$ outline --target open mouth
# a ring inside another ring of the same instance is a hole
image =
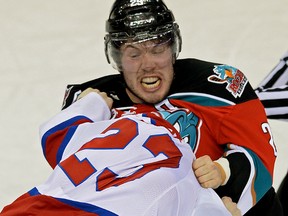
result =
[[[145,77],[147,78],[143,78],[141,82],[144,87],[150,89],[158,87],[160,84],[160,79],[156,77]]]

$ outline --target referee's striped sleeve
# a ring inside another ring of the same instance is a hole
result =
[[[279,62],[269,74],[265,78],[255,90],[255,91],[265,108],[266,113],[268,118],[273,119],[277,119],[288,120],[288,50],[282,57]]]

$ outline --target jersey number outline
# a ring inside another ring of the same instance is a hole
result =
[[[269,143],[273,149],[274,153],[274,156],[277,157],[277,149],[275,144],[274,141],[271,129],[269,124],[267,123],[263,123],[262,126],[262,131],[266,134],[268,133],[270,137],[269,142]]]
[[[165,154],[166,159],[151,163],[145,164],[141,168],[130,175],[125,177],[117,177],[117,174],[108,168],[106,168],[96,177],[96,191],[100,191],[110,187],[121,185],[139,178],[150,172],[158,169],[162,167],[173,168],[179,167],[180,160],[182,156],[181,152],[168,134],[160,134],[156,135],[150,135],[145,141],[142,146],[144,148],[148,151],[155,157],[161,154]],[[133,140],[138,136],[138,123],[128,118],[123,118],[113,123],[101,133],[104,137],[98,137],[83,145],[83,147],[79,150],[90,149],[101,149],[105,150],[114,149],[125,149],[129,144]],[[59,164],[60,167],[74,185],[76,187],[81,184],[97,171],[95,167],[89,162],[88,157],[80,161],[75,154],[73,154]]]

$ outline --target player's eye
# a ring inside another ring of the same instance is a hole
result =
[[[131,58],[137,58],[141,56],[141,52],[135,51],[137,52],[133,52],[129,53],[128,57],[129,56]]]
[[[136,59],[140,57],[142,53],[141,52],[140,50],[133,48],[129,48],[125,50],[123,54],[125,56],[131,59]]]
[[[158,45],[154,47],[151,52],[152,54],[156,54],[155,55],[164,53],[167,48],[167,46],[165,45]]]

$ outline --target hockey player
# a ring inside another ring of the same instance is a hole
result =
[[[134,179],[133,183],[139,183],[138,179],[149,177],[152,172],[142,176],[138,164],[130,166],[119,175],[114,170],[117,166],[118,157],[108,157],[116,162],[107,170],[102,151],[99,157],[83,157],[82,153],[101,151],[108,145],[109,152],[126,150],[126,142],[130,135],[136,134],[134,125],[127,124],[132,131],[119,140],[116,135],[121,132],[118,125],[98,124],[94,131],[89,128],[96,119],[90,118],[90,114],[101,110],[94,94],[75,102],[80,94],[89,87],[97,88],[106,92],[113,100],[116,119],[128,121],[130,117],[140,124],[139,128],[150,143],[151,131],[144,130],[148,120],[149,125],[159,124],[157,128],[165,128],[164,136],[182,144],[189,145],[198,158],[192,164],[197,179],[203,188],[214,188],[220,197],[228,196],[238,203],[238,206],[244,214],[255,205],[256,215],[281,215],[272,185],[274,165],[276,154],[268,123],[262,106],[243,73],[234,67],[192,59],[176,60],[181,48],[181,39],[180,32],[172,13],[161,0],[118,0],[114,4],[106,27],[108,31],[105,39],[107,60],[119,71],[121,75],[111,75],[79,85],[68,86],[62,113],[42,127],[43,147],[46,158],[55,169],[52,175],[45,184],[34,189],[17,200],[14,204],[24,207],[28,200],[39,201],[36,206],[44,212],[43,208],[53,204],[54,208],[76,211],[70,206],[87,211],[92,210],[97,205],[98,213],[108,215],[114,210],[105,207],[105,201],[120,211],[130,211],[127,207],[140,208],[126,203],[134,198],[123,195],[124,201],[118,202],[118,197],[101,195],[101,205],[93,203],[91,191],[84,182],[89,181],[93,185],[97,184],[96,190],[108,190],[113,193],[110,187],[121,190],[119,186],[126,186],[127,176],[136,177],[138,173],[141,178]],[[163,169],[176,164],[174,159],[167,164],[165,160],[170,158],[170,152],[174,156],[174,148],[164,148]],[[171,211],[182,204],[176,201],[174,192],[172,196],[167,196],[167,206]],[[161,208],[151,201],[147,212],[159,209],[166,211],[155,215],[168,215],[165,208]],[[99,171],[95,167],[99,158],[101,166],[100,177],[90,179],[90,174]],[[155,182],[156,186],[165,187],[173,178],[164,176],[160,183]],[[86,102],[88,110],[78,110],[78,105]],[[154,181],[140,181],[147,187],[153,187]],[[121,151],[126,153],[128,165],[134,152]],[[91,140],[91,134],[97,134],[97,127],[102,128],[100,135]],[[94,146],[96,140],[104,141],[100,149]],[[183,163],[183,172],[189,172],[188,163]],[[115,147],[112,142],[105,142],[106,138],[117,140]],[[158,144],[167,145],[167,140],[156,140]],[[146,149],[156,158],[157,154],[145,145]],[[186,200],[192,209],[195,205],[191,203],[191,197]],[[182,156],[189,150],[183,146]],[[155,188],[149,188],[149,198]],[[5,211],[14,210],[11,205]],[[187,193],[189,187],[181,188]],[[80,170],[86,170],[85,177]],[[156,162],[152,169],[160,165]],[[139,198],[133,189],[133,194]],[[82,138],[87,139],[81,143]],[[160,173],[164,171],[161,166]],[[123,144],[119,148],[118,143]],[[246,215],[252,215],[249,211]]]
[[[117,75],[111,75],[87,82],[81,85],[69,85],[66,94],[63,105],[63,109],[69,106],[83,90],[89,87],[96,88],[107,93],[114,101],[114,108],[125,107],[123,113],[143,113],[143,104],[153,104],[153,112],[162,111],[163,117],[168,120],[178,131],[183,139],[189,143],[197,158],[193,164],[193,168],[197,178],[201,185],[206,188],[214,188],[220,197],[229,196],[235,201],[243,214],[250,215],[282,215],[282,210],[272,185],[274,165],[277,152],[271,135],[271,131],[262,105],[244,74],[236,68],[227,65],[213,63],[195,59],[176,59],[181,49],[181,38],[180,31],[172,13],[161,0],[118,0],[113,5],[109,18],[106,23],[105,51],[108,61],[121,73]],[[179,110],[183,110],[182,114]]]
[[[114,118],[118,115],[111,116],[112,99],[103,93],[94,90],[88,94],[84,91],[79,100],[58,114],[41,126],[42,147],[45,157],[53,169],[53,172],[46,182],[18,198],[15,202],[5,208],[0,215],[7,216],[22,216],[39,215],[44,216],[65,215],[78,216],[83,215],[118,216],[201,216],[205,215],[222,216],[230,215],[237,216],[241,215],[235,203],[225,197],[222,202],[218,195],[211,189],[206,189],[200,186],[193,172],[191,165],[195,157],[189,145],[183,140],[178,132],[161,117],[161,112],[123,115],[118,118]],[[115,109],[115,114],[123,111]]]

